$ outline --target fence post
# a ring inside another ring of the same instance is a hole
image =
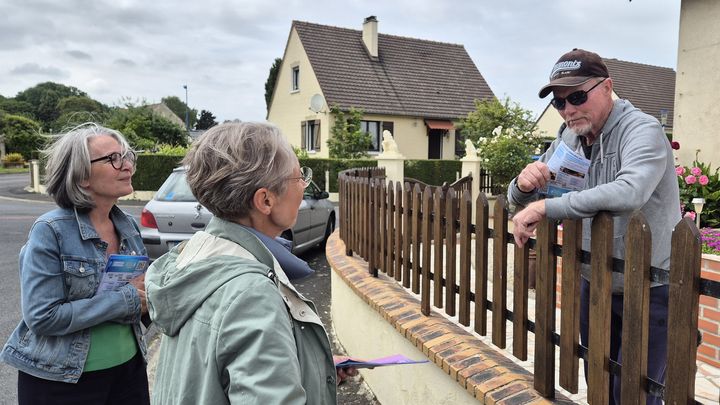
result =
[[[492,317],[492,343],[503,350],[506,346],[506,323],[505,312],[507,308],[506,302],[507,298],[507,246],[508,216],[507,201],[505,195],[498,195],[494,209],[493,225],[494,231],[493,256],[493,294]]]
[[[476,201],[478,196],[480,193],[480,180],[481,168],[480,163],[482,159],[476,155],[466,154],[466,156],[460,159],[462,163],[461,173],[472,177],[474,183],[471,188],[471,201]],[[475,203],[472,206],[472,217],[475,218],[477,216]]]
[[[534,388],[545,397],[554,397],[555,391],[554,387],[555,379],[555,346],[553,340],[555,325],[556,297],[556,257],[553,252],[553,247],[556,241],[557,231],[557,226],[554,220],[544,218],[537,227],[537,264],[535,334],[535,347]]]
[[[385,168],[386,181],[399,182],[404,182],[404,162],[406,158],[396,150],[395,151],[383,150],[383,152],[377,156],[376,156],[378,168]]]
[[[432,191],[432,187],[426,187],[422,196],[422,255],[421,306],[421,312],[426,316],[430,316],[430,287],[431,279],[430,275],[431,259],[431,221]]]
[[[489,214],[489,205],[485,193],[480,193],[475,201],[475,262],[475,316],[474,323],[476,332],[483,336],[487,335],[487,293],[488,271],[488,260]]]
[[[30,168],[31,186],[34,192],[38,193],[41,192],[40,187],[40,175],[39,160],[35,159],[30,160]]]
[[[434,265],[433,269],[434,283],[434,306],[438,308],[443,308],[443,292],[442,283],[444,272],[443,259],[444,235],[443,220],[445,213],[445,196],[440,188],[435,188],[433,199],[434,207],[434,219],[433,224],[434,242]]]
[[[421,263],[420,256],[421,226],[421,206],[422,192],[419,185],[415,184],[412,193],[412,268],[411,289],[413,293],[418,294],[420,293],[420,271]]]
[[[459,290],[459,322],[463,325],[470,326],[470,295],[471,287],[470,283],[471,263],[470,249],[471,239],[471,234],[470,230],[472,219],[472,202],[470,192],[466,190],[460,195],[460,260],[459,273],[460,277]]]
[[[650,229],[642,213],[638,212],[631,217],[625,238],[625,246],[632,247],[626,250],[624,273],[624,291],[629,293],[624,294],[623,301],[622,362],[621,403],[644,404],[646,400],[645,378],[647,369],[647,352],[648,344],[650,277],[651,255],[651,236]]]
[[[579,343],[580,284],[580,260],[582,248],[582,219],[563,221],[562,275],[561,288],[562,305],[561,310],[560,359],[560,368],[559,385],[572,393],[578,393],[578,380],[579,360],[577,348]]]
[[[610,379],[609,368],[611,317],[611,305],[613,238],[614,223],[612,218],[608,212],[599,212],[592,222],[590,299],[589,319],[588,360],[588,402],[595,404],[605,404],[609,402],[609,383]]]
[[[668,365],[665,398],[666,404],[680,404],[691,403],[694,399],[697,348],[696,341],[697,337],[699,294],[699,289],[701,265],[701,237],[698,230],[689,218],[683,218],[673,230],[670,267],[669,308],[668,319]]]
[[[395,273],[394,262],[394,258],[397,253],[393,248],[396,229],[396,226],[394,220],[395,216],[394,213],[397,208],[395,201],[394,182],[388,182],[386,192],[387,196],[386,215],[386,222],[387,226],[386,237],[386,244],[385,248],[386,252],[386,262],[385,266],[388,277],[394,277]]]
[[[456,244],[457,238],[455,225],[455,221],[458,215],[458,201],[454,189],[448,189],[446,195],[446,250],[445,267],[446,273],[445,310],[448,315],[454,316],[456,307],[455,303],[456,291],[455,285],[456,275],[456,254],[457,248]]]

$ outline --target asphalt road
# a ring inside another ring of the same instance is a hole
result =
[[[3,345],[21,318],[19,291],[18,254],[27,237],[31,225],[38,216],[56,207],[48,197],[27,193],[23,189],[29,183],[28,174],[0,174],[0,280],[0,345]],[[300,292],[315,302],[320,316],[328,331],[335,354],[344,354],[334,336],[330,314],[331,293],[330,288],[330,269],[322,247],[318,247],[308,251],[301,256],[315,270],[315,274],[294,283]],[[366,405],[379,404],[361,381],[356,379],[339,387],[338,404]],[[17,371],[0,362],[0,404],[13,404],[17,403],[16,396]],[[143,203],[121,203],[120,208],[135,216],[138,222]]]

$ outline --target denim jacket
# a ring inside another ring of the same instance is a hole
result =
[[[109,321],[132,325],[141,352],[145,358],[146,350],[140,326],[140,299],[136,289],[130,283],[117,290],[95,294],[106,263],[107,244],[100,239],[87,214],[79,210],[59,208],[40,216],[32,226],[28,240],[21,250],[19,259],[22,309],[23,318],[0,353],[0,360],[30,375],[49,380],[76,383],[81,376],[90,346],[90,327]],[[146,254],[137,223],[115,205],[109,214],[120,239],[119,254]]]

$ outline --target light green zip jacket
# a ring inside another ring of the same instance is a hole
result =
[[[296,291],[268,250],[255,236],[241,226],[215,217],[210,222],[205,232],[197,232],[191,240],[158,259],[147,271],[145,280],[150,316],[163,333],[156,376],[151,403],[158,405],[171,404],[336,404],[336,374],[327,336],[313,304]]]

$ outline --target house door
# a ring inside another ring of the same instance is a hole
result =
[[[443,136],[446,131],[439,129],[428,129],[428,159],[441,159],[442,155],[442,146]]]

